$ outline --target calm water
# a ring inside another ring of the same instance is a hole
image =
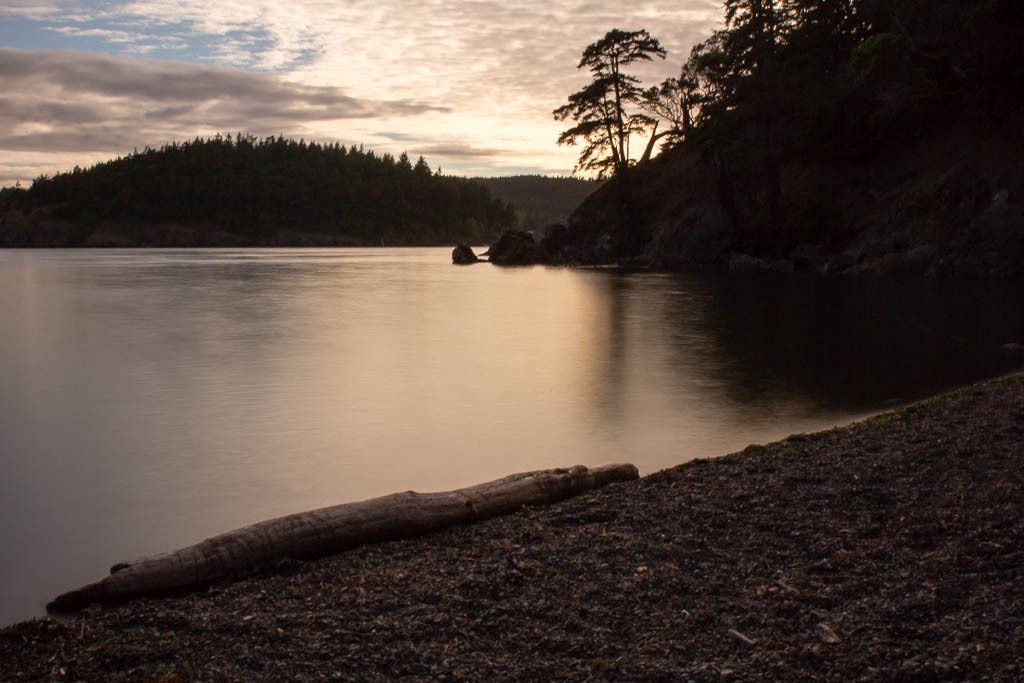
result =
[[[54,594],[102,576],[114,561],[179,547],[218,532],[286,513],[408,489],[448,489],[534,468],[631,460],[645,473],[797,432],[824,428],[964,382],[988,377],[1022,364],[1001,346],[1024,339],[1024,290],[1007,284],[859,281],[788,278],[732,281],[712,276],[629,275],[536,268],[452,267],[447,249],[324,250],[0,251],[0,624],[37,614]]]

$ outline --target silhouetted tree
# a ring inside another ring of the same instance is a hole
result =
[[[630,237],[619,242],[628,256],[645,246],[643,230],[629,228],[631,191],[644,181],[648,195],[668,190],[673,185],[657,177],[660,171],[679,167],[647,165],[649,172],[629,172],[628,135],[654,129],[640,160],[652,157],[660,140],[663,150],[685,149],[717,178],[719,201],[735,224],[743,248],[757,252],[785,245],[784,233],[795,222],[782,205],[784,201],[821,203],[812,208],[822,227],[837,223],[824,194],[807,201],[796,195],[782,197],[783,164],[832,164],[866,159],[881,149],[921,136],[929,126],[960,119],[972,126],[1015,122],[1024,108],[1024,3],[1019,0],[723,0],[725,26],[693,49],[679,76],[642,91],[635,78],[627,81],[623,100],[616,100],[606,50],[627,35],[616,31],[590,47],[580,67],[592,68],[592,81],[555,114],[561,120],[571,119],[575,124],[559,142],[585,144],[578,168],[615,176],[605,195],[605,211],[618,210]],[[647,196],[638,210],[656,206]],[[651,215],[640,222],[652,226]]]
[[[595,172],[599,178],[622,173],[631,164],[630,141],[633,135],[642,133],[654,124],[655,120],[640,109],[644,94],[639,79],[624,70],[635,63],[665,58],[666,53],[658,41],[645,30],[631,32],[614,29],[585,49],[577,68],[590,70],[592,81],[568,98],[568,103],[555,110],[554,115],[557,121],[570,120],[575,124],[559,136],[559,144],[583,144],[576,170]]]
[[[687,64],[682,68],[679,76],[667,79],[658,86],[652,87],[645,91],[640,104],[643,110],[655,118],[655,124],[643,156],[641,162],[649,160],[657,142],[663,138],[667,138],[670,144],[678,144],[689,134],[693,126],[694,114],[700,104],[697,75],[691,65]],[[661,123],[666,123],[666,128],[658,133],[658,128]]]

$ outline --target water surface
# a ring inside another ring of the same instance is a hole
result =
[[[731,280],[715,276],[629,275],[547,268],[453,267],[445,249],[0,251],[0,624],[40,614],[47,598],[101,576],[114,561],[183,546],[219,532],[270,517],[406,489],[444,490],[534,468],[630,460],[645,473],[799,432],[824,428],[1021,365],[1004,344],[1024,340],[1024,290],[1006,283],[779,278]]]

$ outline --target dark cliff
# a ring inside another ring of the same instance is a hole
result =
[[[585,201],[570,218],[568,228],[575,251],[590,260],[622,260],[669,268],[728,267],[737,254],[749,254],[764,267],[787,260],[795,267],[833,272],[858,272],[1008,276],[1024,274],[1024,117],[1018,116],[1002,125],[989,127],[970,121],[924,131],[863,161],[795,159],[782,164],[779,222],[766,223],[757,219],[759,196],[755,188],[757,180],[743,165],[728,166],[711,146],[703,150],[674,149],[633,172],[629,218],[643,235],[643,249],[637,253],[614,253],[605,248],[624,220],[614,183]]]
[[[656,159],[620,173],[574,212],[560,246],[567,260],[626,262],[665,267],[727,266],[733,271],[811,269],[827,272],[1012,276],[1024,274],[1024,45],[1024,4],[1011,0],[860,0],[789,1],[726,0],[726,27],[695,48],[679,79],[693,125]]]

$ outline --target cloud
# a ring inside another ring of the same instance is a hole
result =
[[[415,154],[427,156],[436,156],[449,159],[466,160],[477,160],[483,158],[497,158],[508,151],[494,148],[480,148],[465,144],[453,143],[442,143],[413,147],[412,150]]]
[[[52,18],[59,15],[63,5],[57,0],[50,2],[42,2],[35,0],[6,0],[0,7],[0,15],[16,16],[29,19],[39,20]]]
[[[574,150],[555,146],[560,125],[551,119],[551,112],[587,78],[575,69],[582,49],[612,28],[647,28],[665,44],[671,58],[637,68],[645,82],[656,82],[676,72],[693,45],[709,35],[722,21],[721,0],[445,0],[98,0],[7,0],[0,12],[34,23],[62,41],[100,41],[106,51],[133,59],[71,57],[66,53],[31,53],[33,83],[48,82],[42,103],[74,103],[79,82],[90,84],[82,104],[97,111],[116,110],[112,128],[130,122],[130,139],[153,145],[168,136],[188,137],[219,129],[265,130],[369,144],[384,151],[424,153],[447,168],[479,170],[480,164],[562,170],[573,166]],[[45,130],[25,125],[6,134],[0,144],[45,145]],[[91,123],[76,136],[71,130],[63,144],[106,144],[101,124]],[[0,65],[0,88],[9,93],[15,72]],[[179,62],[138,62],[138,53],[147,51]],[[14,86],[17,92],[30,92],[31,84]]]
[[[90,37],[98,38],[113,43],[125,43],[130,44],[143,42],[148,38],[145,34],[114,29],[87,28],[83,28],[75,26],[62,26],[54,29],[56,32],[68,36],[89,38]]]
[[[301,135],[304,124],[344,120],[414,116],[444,109],[408,100],[371,100],[353,97],[335,87],[306,85],[287,81],[276,75],[177,62],[131,59],[92,53],[68,52],[38,52],[0,48],[0,82],[6,94],[0,105],[0,150],[22,151],[126,152],[137,146],[153,145],[176,138],[189,138],[201,132],[236,131],[270,134],[285,130]]]

